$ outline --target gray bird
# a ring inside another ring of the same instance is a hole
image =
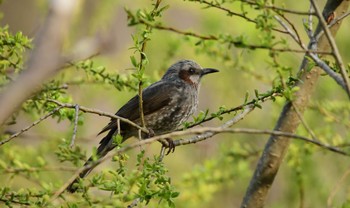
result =
[[[150,131],[156,135],[167,133],[174,131],[196,111],[198,104],[198,96],[201,78],[205,75],[211,73],[218,72],[218,70],[210,68],[203,68],[192,60],[181,60],[171,66],[167,71],[160,81],[154,83],[143,90],[143,109],[145,124]],[[107,135],[102,139],[96,153],[96,158],[102,158],[110,151],[116,147],[113,136],[118,133],[118,125],[116,119],[112,119],[109,123],[99,134],[109,131]],[[136,95],[117,111],[116,115],[127,119],[141,126],[139,106],[139,96]],[[120,122],[120,133],[123,138],[123,142],[133,136],[138,137],[138,129],[126,123]],[[70,192],[74,193],[78,187],[73,185],[81,178],[86,177],[95,166],[92,167],[82,172],[76,180],[71,183],[67,189]],[[91,156],[84,166],[90,165],[93,160]],[[147,135],[143,135],[143,139]]]

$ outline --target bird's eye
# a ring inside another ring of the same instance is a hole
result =
[[[195,69],[194,68],[190,68],[189,71],[190,74],[195,74]]]

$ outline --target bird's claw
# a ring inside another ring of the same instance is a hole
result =
[[[174,152],[175,150],[176,145],[175,145],[174,141],[170,138],[166,138],[167,143],[168,143],[166,147],[167,149],[168,147],[168,150],[166,154],[166,155],[170,155],[169,154]]]
[[[148,136],[147,134],[148,138],[154,137],[155,136],[155,132],[150,128],[147,128],[148,132]]]

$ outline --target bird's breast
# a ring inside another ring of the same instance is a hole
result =
[[[185,89],[179,89],[178,92],[173,94],[170,102],[162,108],[155,112],[146,116],[145,118],[146,122],[146,126],[151,129],[157,134],[161,134],[173,131],[177,129],[184,122],[196,111],[198,104],[198,90],[189,89],[183,88]]]

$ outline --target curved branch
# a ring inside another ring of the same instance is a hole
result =
[[[93,109],[82,106],[79,106],[79,110],[83,112],[88,113],[96,114],[101,116],[105,116],[111,118],[117,119],[123,122],[127,123],[136,128],[141,130],[141,131],[145,133],[149,133],[147,129],[142,127],[131,121],[125,118],[118,116],[117,115],[102,111],[97,109]],[[69,108],[76,109],[76,105],[74,104],[66,103],[62,103],[56,100],[47,100],[56,104],[61,107],[65,108]]]
[[[32,123],[32,124],[28,126],[16,133],[11,135],[10,137],[2,141],[0,141],[0,146],[1,146],[6,143],[17,137],[23,133],[27,131],[38,124],[52,115],[63,107],[64,106],[60,106],[56,108],[47,114],[43,116],[36,121]]]
[[[259,208],[263,207],[267,196],[276,176],[290,143],[290,138],[283,136],[283,137],[272,135],[266,145],[245,195],[241,205],[242,208]],[[286,103],[281,113],[278,121],[275,127],[275,131],[280,131],[294,133],[301,122],[298,115],[302,115],[306,108],[321,72],[320,68],[315,67],[310,71],[306,70],[308,63],[307,59],[305,58],[301,65],[302,72],[300,80],[302,80],[296,84],[300,89],[296,94],[292,104],[290,101]],[[328,0],[325,7],[325,10],[335,12],[339,14],[347,11],[350,2],[346,1]],[[329,48],[328,41],[322,37],[318,43],[319,50],[324,50]],[[334,35],[341,24],[336,24],[331,29]],[[320,31],[320,23],[315,33],[314,38]],[[314,44],[312,39],[308,47],[313,49]],[[293,105],[298,109],[298,113],[294,110]],[[327,16],[330,12],[326,12]]]
[[[120,148],[116,150],[113,154],[111,153],[104,157],[97,160],[93,162],[89,165],[83,167],[77,170],[66,183],[62,185],[60,189],[56,191],[54,195],[51,197],[51,201],[55,199],[65,191],[69,184],[70,184],[78,177],[80,173],[93,166],[95,166],[104,162],[123,152],[148,144],[168,138],[183,136],[194,134],[198,134],[197,136],[185,139],[180,139],[173,142],[177,146],[195,143],[204,140],[213,136],[220,133],[235,133],[258,134],[266,134],[278,137],[284,137],[304,141],[308,143],[313,144],[322,148],[336,153],[341,155],[350,156],[350,154],[339,149],[335,147],[327,145],[312,139],[302,136],[287,132],[278,131],[264,130],[241,128],[229,128],[233,125],[241,120],[247,115],[255,108],[253,104],[250,106],[246,107],[242,113],[236,116],[221,126],[217,127],[203,127],[194,129],[190,129],[182,131],[178,131],[162,135],[152,137],[148,139],[142,140]]]
[[[350,99],[350,82],[343,62],[339,51],[335,41],[326,22],[321,13],[321,12],[318,7],[314,0],[310,0],[314,8],[319,20],[319,26],[320,24],[329,42],[331,49],[332,47],[333,54],[338,65],[340,70],[340,73],[343,79],[345,85],[345,89]]]

